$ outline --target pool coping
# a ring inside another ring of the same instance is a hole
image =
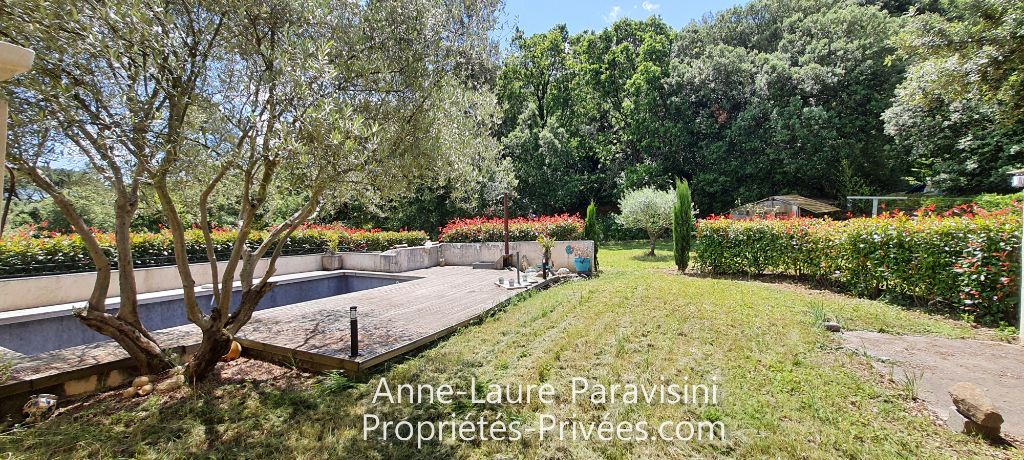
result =
[[[73,310],[86,307],[86,301],[79,301],[69,303],[7,311],[0,311],[0,326],[73,314]],[[326,271],[319,271],[277,275],[270,278],[270,283],[283,284],[319,279],[336,276],[361,276],[392,279],[408,281],[420,278],[416,276],[393,273],[376,272],[353,270],[340,270]],[[182,298],[184,293],[184,289],[176,289],[137,294],[139,305]],[[106,298],[106,308],[117,308],[120,304],[120,296]],[[195,294],[202,294],[213,289],[205,287],[210,285],[196,286]],[[235,281],[232,286],[236,290],[241,289],[241,281]]]

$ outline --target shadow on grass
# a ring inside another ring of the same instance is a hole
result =
[[[954,311],[956,307],[944,302],[933,301],[909,295],[882,291],[874,295],[857,295],[837,282],[793,275],[779,274],[719,274],[703,273],[695,270],[691,267],[685,274],[692,277],[710,279],[716,279],[736,281],[752,281],[770,284],[785,284],[796,285],[806,289],[824,291],[836,294],[878,301],[902,308],[906,310],[912,310],[957,321],[962,321],[960,314]]]
[[[643,262],[660,263],[671,262],[675,261],[673,255],[656,254],[653,256],[646,254],[635,255],[630,258],[636,261]]]

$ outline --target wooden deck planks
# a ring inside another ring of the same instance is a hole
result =
[[[509,291],[496,285],[497,277],[509,278],[509,271],[475,270],[461,265],[425,269],[402,273],[409,280],[401,283],[259,311],[238,336],[253,356],[265,358],[294,359],[321,370],[341,368],[351,372],[358,372],[426,344],[474,320],[521,291]],[[56,382],[66,377],[86,375],[93,369],[131,366],[127,354],[112,340],[34,355],[15,357],[11,378],[6,385],[38,387],[42,383]],[[201,338],[199,328],[191,324],[153,332],[163,347],[180,349],[197,344]],[[348,310],[351,305],[359,306],[360,357],[349,358],[349,325]]]

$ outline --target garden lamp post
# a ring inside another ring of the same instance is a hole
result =
[[[34,60],[34,51],[12,44],[0,41],[0,81],[6,81],[29,70]],[[4,167],[6,163],[8,103],[4,95],[0,92],[0,190],[4,189],[5,174]]]
[[[1024,226],[1022,226],[1021,268],[1022,272],[1020,280],[1020,302],[1018,308],[1019,312],[1018,333],[1018,340],[1021,345],[1024,345]],[[1012,176],[1011,183],[1011,187],[1024,189],[1024,168],[1008,172]],[[1022,212],[1022,223],[1024,223],[1024,212]]]

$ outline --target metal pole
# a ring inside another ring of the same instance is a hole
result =
[[[872,201],[872,217],[877,217],[878,211],[878,198],[873,198]]]
[[[7,125],[8,115],[8,101],[2,96],[0,96],[0,191],[4,190],[4,182],[6,178],[6,171],[4,171],[4,167],[6,160],[8,129]]]
[[[350,357],[357,357],[359,353],[358,346],[358,331],[357,308],[356,306],[350,306]]]
[[[1019,312],[1018,335],[1018,341],[1020,345],[1024,345],[1024,201],[1022,201],[1022,236],[1020,253],[1021,251],[1021,275],[1019,283],[1020,285],[1020,302],[1018,308]]]
[[[508,193],[503,194],[504,223],[504,253],[505,261],[507,264],[510,255],[509,240],[509,227],[508,204]]]
[[[516,285],[520,285],[521,284],[520,263],[520,254],[518,251],[516,254]]]

